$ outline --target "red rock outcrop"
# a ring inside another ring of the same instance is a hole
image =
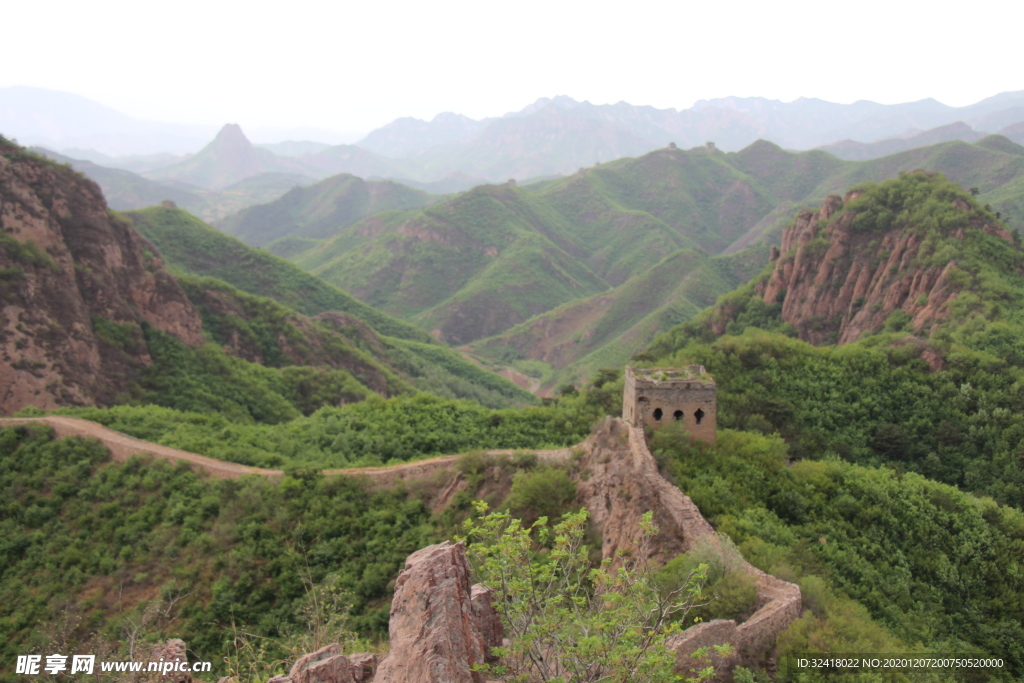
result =
[[[410,555],[396,583],[389,624],[390,652],[379,668],[373,683],[485,683],[485,676],[473,670],[474,666],[485,663],[488,656],[488,641],[500,640],[500,622],[490,603],[478,591],[478,599],[474,602],[470,579],[470,569],[463,544],[445,542],[425,548]]]
[[[860,196],[860,192],[849,192],[844,199],[831,195],[817,212],[803,211],[783,234],[780,256],[769,279],[759,284],[755,291],[768,304],[782,301],[782,319],[794,325],[800,338],[815,344],[853,342],[865,332],[878,332],[894,311],[901,310],[908,313],[914,333],[927,335],[934,323],[948,316],[948,305],[959,293],[950,276],[957,267],[956,260],[934,265],[921,265],[917,259],[923,238],[919,232],[898,228],[882,233],[858,233],[851,229],[856,214],[842,211],[845,205]],[[1012,242],[1012,237],[1004,228],[978,223],[977,227],[993,235]],[[716,333],[724,332],[726,316],[718,316]],[[970,207],[957,198],[952,204],[966,212]],[[954,238],[963,239],[963,230],[953,234]]]
[[[349,657],[342,654],[339,644],[335,643],[300,658],[293,664],[287,676],[277,676],[269,680],[268,683],[369,683],[373,680],[377,661],[376,655],[368,654],[357,654]]]
[[[124,221],[109,212],[98,185],[71,170],[30,154],[0,138],[0,414],[9,414],[27,405],[48,408],[108,401],[127,388],[132,376],[151,362],[138,324],[144,322],[194,346],[203,342],[200,316],[172,275],[147,250],[145,241]],[[97,319],[132,327],[120,329],[121,339],[109,344],[94,329]]]

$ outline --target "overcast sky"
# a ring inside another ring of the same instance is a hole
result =
[[[890,104],[932,97],[952,106],[966,105],[1000,92],[1024,89],[1022,61],[1015,34],[1024,18],[1024,3],[1010,1],[957,4],[893,1],[821,2],[513,2],[331,2],[303,0],[270,3],[204,1],[38,0],[5,3],[0,51],[0,87],[24,85],[76,93],[142,119],[186,123],[241,123],[243,127],[307,125],[363,133],[403,115],[428,119],[445,110],[480,118],[517,110],[541,96],[565,95],[599,104],[621,101],[664,108],[687,108],[696,100],[727,96],[760,96],[787,101],[803,96],[848,103],[862,98]]]

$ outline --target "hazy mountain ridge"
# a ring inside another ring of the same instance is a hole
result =
[[[956,140],[973,143],[985,137],[985,133],[977,132],[965,123],[961,121],[905,137],[884,139],[871,143],[862,143],[851,140],[846,140],[819,148],[843,159],[852,160],[865,160],[885,156],[907,150]]]
[[[197,151],[216,134],[218,127],[213,125],[164,123],[137,119],[84,97],[70,93],[23,86],[0,88],[0,133],[28,145],[39,145],[74,155],[74,148],[91,150],[114,157],[163,154],[184,155]],[[290,139],[305,140],[316,139],[329,144],[347,143],[354,139],[353,134],[319,128],[302,126],[293,128],[265,127],[254,129],[259,141]]]
[[[305,175],[308,170],[301,164],[289,157],[280,157],[267,150],[254,147],[237,124],[227,124],[218,133],[215,139],[198,152],[181,161],[146,172],[145,176],[158,180],[174,180],[189,183],[209,190],[218,190],[250,177],[269,172]]]
[[[711,141],[724,151],[738,151],[763,138],[789,149],[808,149],[850,140],[868,143],[890,138],[907,138],[915,131],[927,131],[962,121],[979,133],[1000,131],[1024,119],[1024,92],[1008,92],[965,107],[950,107],[934,100],[888,105],[862,101],[847,105],[806,98],[787,103],[759,98],[725,98],[697,102],[690,110],[660,109],[623,103],[596,105],[567,97],[541,98],[517,112],[478,121],[448,111],[427,122],[408,117],[399,119],[364,136],[357,145],[344,144],[324,149],[311,142],[279,143],[282,156],[271,157],[250,151],[249,170],[300,173],[317,179],[345,171],[367,179],[404,179],[430,191],[458,191],[480,183],[568,174],[578,169],[624,156],[638,156],[673,142],[686,149]],[[204,186],[231,183],[186,158],[168,172],[152,167],[150,161],[118,161],[111,164],[145,171],[155,178],[170,175]],[[21,117],[0,118],[0,130],[16,135],[18,130],[39,132]],[[121,114],[103,119],[102,130],[134,130]],[[40,115],[50,128],[60,132],[64,119],[43,111]],[[71,141],[54,145],[49,137],[44,144],[54,148],[88,146]],[[83,112],[107,111],[92,102]],[[71,112],[76,106],[73,97],[65,106]],[[0,92],[0,113],[3,103],[5,89]],[[446,183],[433,188],[424,184]]]
[[[671,143],[690,148],[712,140],[724,151],[738,151],[762,137],[790,149],[808,149],[852,139],[869,143],[885,138],[902,137],[912,130],[924,131],[962,121],[974,126],[994,126],[979,132],[993,132],[1024,119],[1024,91],[998,95],[966,107],[950,107],[931,99],[889,106],[863,100],[847,106],[806,97],[787,103],[759,98],[726,98],[700,101],[688,110],[660,109],[621,102],[613,105],[595,105],[566,97],[542,98],[522,110],[497,118],[474,121],[453,113],[440,114],[429,122],[406,117],[373,132],[356,144],[389,156],[437,162],[443,160],[464,172],[482,174],[490,180],[572,172],[574,166],[587,166],[621,156],[638,155]],[[585,157],[570,158],[558,150],[583,148],[596,130],[605,138]],[[546,155],[543,162],[518,167],[502,157],[516,158],[524,153]],[[490,169],[472,165],[475,158],[492,159]],[[537,128],[545,128],[546,135],[533,142]],[[560,129],[566,129],[553,147],[550,142]]]
[[[295,187],[313,182],[311,178],[300,174],[268,172],[246,177],[217,191],[205,189],[180,180],[154,180],[125,169],[108,167],[89,161],[72,158],[41,147],[35,147],[31,150],[60,163],[69,164],[73,169],[86,175],[100,186],[109,206],[117,210],[134,210],[157,205],[168,200],[202,218],[211,221],[217,220],[255,204],[273,201]]]

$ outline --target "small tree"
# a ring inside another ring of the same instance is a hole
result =
[[[504,512],[488,512],[486,503],[476,502],[481,518],[465,522],[470,558],[480,581],[492,590],[510,645],[496,650],[502,664],[490,670],[517,683],[659,683],[684,680],[674,672],[675,655],[665,647],[666,638],[680,631],[686,612],[699,603],[707,565],[700,565],[679,588],[659,592],[647,559],[651,539],[657,532],[649,512],[642,518],[642,539],[630,560],[620,556],[617,568],[609,558],[593,569],[584,542],[588,511],[567,514],[551,533],[543,517],[528,528]],[[703,680],[715,674],[710,665],[695,680]],[[720,654],[729,654],[728,646],[716,647]],[[707,648],[693,654],[698,657],[707,655]]]

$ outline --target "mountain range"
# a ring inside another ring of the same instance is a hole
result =
[[[687,110],[661,109],[624,103],[596,105],[566,97],[542,98],[516,112],[477,121],[448,111],[428,121],[404,117],[369,133],[355,144],[324,146],[338,139],[328,134],[320,142],[288,141],[266,150],[275,153],[273,159],[254,150],[246,164],[251,174],[269,169],[321,178],[344,171],[368,179],[393,179],[433,192],[459,191],[483,182],[521,181],[572,173],[580,168],[626,156],[638,156],[673,142],[684,149],[712,141],[724,151],[737,151],[763,138],[787,149],[804,150],[838,143],[838,155],[849,141],[872,143],[889,139],[902,139],[959,122],[976,132],[1014,135],[1010,127],[1024,120],[1024,92],[1006,92],[965,107],[951,107],[931,99],[892,105],[863,101],[843,105],[806,97],[787,103],[761,98],[724,98],[700,101]],[[153,166],[155,152],[180,154],[197,150],[214,132],[206,127],[177,127],[170,134],[159,124],[140,122],[80,97],[29,88],[0,88],[0,132],[77,158],[148,174],[151,178],[178,177],[211,190],[229,183],[224,178],[201,170],[202,163],[164,158],[165,171]],[[851,159],[899,151],[899,144],[870,152],[851,152]],[[106,155],[106,164],[95,154]],[[145,139],[146,147],[134,142]]]
[[[489,410],[453,395],[504,406],[525,395],[439,344],[422,328],[375,310],[315,276],[166,205],[121,213],[109,211],[95,182],[0,138],[0,412],[36,405],[66,413],[45,423],[8,422],[0,432],[3,484],[4,658],[23,652],[107,652],[111,658],[147,657],[148,643],[175,638],[237,680],[296,679],[356,660],[324,647],[284,678],[278,660],[320,626],[302,619],[312,600],[346,595],[346,627],[363,639],[383,637],[389,614],[427,594],[415,549],[456,532],[475,498],[516,516],[555,518],[582,505],[626,525],[594,525],[594,546],[624,547],[650,511],[719,530],[723,542],[682,551],[686,536],[650,534],[667,563],[655,577],[664,582],[707,560],[717,565],[697,634],[742,633],[766,623],[780,663],[806,652],[965,652],[1003,665],[990,680],[1019,680],[1024,669],[1024,515],[1024,412],[1024,256],[1018,231],[1022,147],[999,135],[970,143],[954,141],[865,162],[843,161],[821,150],[795,154],[763,141],[731,154],[711,147],[661,149],[529,186],[488,184],[426,206],[357,216],[381,185],[344,175],[298,192],[254,234],[264,240],[278,218],[311,231],[354,219],[331,238],[285,237],[280,245],[358,246],[340,255],[372,274],[368,255],[399,268],[398,286],[378,291],[411,308],[418,288],[470,279],[465,301],[486,292],[501,316],[575,286],[606,289],[533,318],[473,348],[530,367],[524,349],[539,348],[553,365],[587,357],[615,366],[624,348],[673,319],[686,322],[659,336],[631,363],[665,368],[699,364],[717,384],[717,443],[695,445],[676,421],[646,437],[619,421],[624,379],[616,367],[528,409]],[[751,617],[768,574],[791,581],[784,623]],[[150,455],[171,450],[225,475],[245,471],[218,460],[276,469],[224,481]],[[444,639],[477,620],[466,564],[458,565],[464,618],[430,631]],[[515,263],[540,264],[541,287],[517,289]],[[757,658],[735,679],[767,680],[775,665]],[[741,560],[758,566],[735,589],[729,566]],[[811,211],[795,211],[838,183],[843,196],[828,196]],[[154,614],[138,651],[130,626]],[[407,643],[392,633],[389,660],[394,665]],[[913,165],[947,168],[963,187]],[[353,478],[322,470],[372,464]],[[360,678],[389,679],[362,658]],[[634,478],[623,464],[639,458],[651,466]],[[251,665],[237,653],[259,638]],[[781,227],[781,250],[763,243]],[[387,466],[442,453],[465,455]],[[649,506],[651,486],[667,505]]]
[[[291,141],[268,149],[252,144],[237,124],[225,125],[210,143],[193,155],[146,155],[120,159],[82,150],[91,158],[136,169],[114,168],[46,152],[97,180],[114,209],[139,209],[167,199],[255,246],[264,246],[344,290],[455,345],[468,345],[485,362],[541,362],[549,391],[557,381],[578,379],[601,365],[623,362],[663,329],[686,318],[753,274],[795,211],[820,202],[830,191],[920,168],[945,172],[1019,225],[1023,210],[1020,146],[1024,93],[1005,93],[966,108],[951,108],[931,100],[903,105],[838,104],[802,99],[786,104],[754,97],[703,101],[682,112],[627,105],[593,105],[566,97],[542,98],[519,112],[481,121],[446,113],[429,122],[403,118],[370,134],[354,146]],[[845,139],[816,151],[792,153],[762,139],[736,152],[725,151],[756,131],[797,146],[842,135],[897,135],[870,143]],[[675,142],[648,154],[655,141],[668,135],[687,144],[713,136],[718,140],[683,150]],[[963,119],[978,127],[1002,125],[1007,136],[983,136]],[[541,178],[528,183],[480,184],[484,178]],[[655,287],[653,272],[678,283],[677,290]],[[427,191],[455,192],[475,188],[448,198]]]
[[[140,120],[79,95],[26,86],[0,87],[0,134],[16,139],[25,145],[39,145],[59,151],[90,150],[114,157],[162,154],[182,155],[195,152],[215,134],[218,128],[213,125],[168,123]],[[319,128],[302,126],[293,128],[267,127],[257,129],[257,138],[262,142],[276,142],[281,140],[313,138],[329,144],[347,143],[357,138],[354,134]]]
[[[221,222],[222,228],[286,258],[366,302],[410,322],[493,363],[525,366],[544,380],[543,391],[591,375],[596,368],[624,363],[662,330],[689,317],[754,274],[768,259],[768,249],[799,209],[818,205],[830,194],[863,182],[878,181],[921,168],[942,172],[966,188],[977,187],[980,198],[1015,226],[1024,225],[1024,148],[1002,136],[990,136],[971,144],[956,140],[866,161],[845,161],[818,149],[794,154],[762,140],[735,154],[707,146],[684,150],[673,147],[588,168],[564,178],[528,184],[483,185],[418,209],[399,208],[359,218],[368,193],[355,179],[343,177],[292,191],[286,198],[250,208]]]

